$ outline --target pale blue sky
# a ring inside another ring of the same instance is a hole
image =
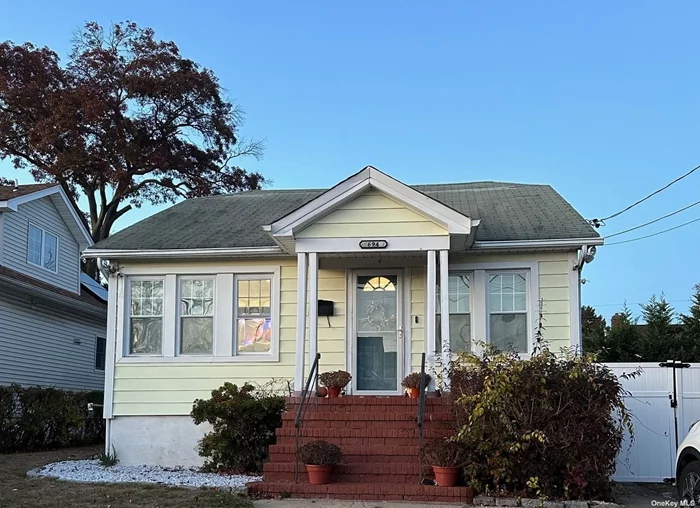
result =
[[[210,67],[248,115],[243,134],[268,139],[265,159],[247,165],[274,181],[275,188],[331,186],[369,163],[409,184],[485,180],[549,183],[588,218],[611,214],[700,163],[699,134],[700,103],[697,24],[700,19],[700,3],[691,1],[660,2],[460,1],[423,2],[413,1],[294,2],[284,1],[61,1],[8,2],[0,17],[0,39],[47,45],[66,56],[72,32],[88,19],[105,24],[128,19],[155,29],[159,38],[175,40],[184,55]],[[585,272],[584,300],[609,317],[626,299],[634,310],[653,293],[665,292],[678,310],[686,310],[693,285],[700,281],[700,222],[652,239],[602,248]],[[639,207],[609,222],[603,233],[612,233],[647,221],[700,199],[700,171]],[[700,217],[700,206],[616,240],[632,238]],[[156,210],[148,206],[129,214],[117,224],[120,229]],[[29,176],[13,171],[6,163],[0,166],[0,174],[29,182]]]

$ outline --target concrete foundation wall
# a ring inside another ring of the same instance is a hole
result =
[[[111,441],[108,445],[111,451],[112,445],[117,453],[120,463],[126,465],[136,465],[141,464],[171,466],[201,466],[204,459],[198,455],[198,442],[203,436],[211,428],[209,424],[195,425],[191,417],[187,416],[131,416],[114,418],[111,423]]]

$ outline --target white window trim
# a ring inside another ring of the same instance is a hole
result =
[[[27,263],[51,273],[58,273],[59,267],[60,237],[29,221],[27,231]],[[44,247],[46,234],[56,238],[56,255],[55,270],[44,267]],[[32,227],[40,230],[42,234],[40,252],[40,263],[36,264],[30,260],[30,253],[29,244],[31,237],[31,229]]]
[[[538,325],[539,313],[539,261],[508,261],[506,262],[478,263],[455,263],[449,265],[449,272],[473,272],[471,300],[472,313],[472,351],[478,354],[483,349],[478,346],[479,341],[488,342],[488,323],[489,319],[487,273],[494,272],[521,272],[526,273],[526,284],[528,295],[527,301],[528,317],[528,353],[520,353],[520,358],[529,358],[532,353],[535,331]]]
[[[151,276],[139,276],[137,277],[128,277],[126,285],[126,290],[124,296],[124,311],[122,336],[124,338],[121,350],[123,358],[142,358],[151,359],[163,357],[165,349],[166,325],[166,293],[167,287],[165,277]],[[163,309],[161,317],[162,321],[161,330],[161,354],[135,353],[131,353],[131,343],[130,339],[131,327],[131,284],[135,281],[163,281]]]
[[[474,270],[454,270],[451,265],[448,274],[448,281],[450,276],[454,276],[467,275],[469,282],[469,302],[470,330],[470,340],[472,350],[474,350],[475,339],[474,318],[475,320],[474,303]],[[452,352],[451,347],[451,337],[441,337],[442,349],[444,350],[446,344],[448,349]],[[441,309],[441,305],[436,305],[436,316],[440,315],[442,320]],[[440,292],[438,290],[437,294],[438,300],[439,298]],[[443,350],[438,352],[434,354],[442,354]],[[457,315],[462,315],[465,313],[454,313]],[[449,296],[449,285],[448,287],[448,298]],[[436,326],[436,336],[438,329]],[[437,286],[439,289],[439,280]]]
[[[177,276],[175,308],[176,310],[176,328],[175,351],[175,356],[196,357],[209,357],[214,356],[214,351],[216,346],[217,332],[216,319],[217,321],[217,291],[216,276],[208,275],[201,276],[193,275]],[[213,303],[211,315],[205,315],[197,316],[195,315],[185,316],[185,318],[198,317],[211,317],[212,321],[212,353],[196,354],[184,353],[181,351],[182,339],[182,327],[181,300],[181,282],[187,280],[211,280],[213,283]],[[164,306],[164,314],[165,312],[165,304]]]
[[[117,321],[117,337],[121,337],[122,346],[117,349],[116,364],[166,363],[275,363],[280,361],[280,337],[281,269],[280,265],[244,266],[220,266],[194,267],[190,265],[172,265],[165,270],[161,267],[123,267],[121,273],[124,277],[124,294],[119,301]],[[201,278],[206,275],[216,277],[214,321],[215,335],[213,355],[176,355],[177,346],[175,338],[179,312],[177,308],[178,285],[177,278],[183,276]],[[236,355],[234,346],[236,317],[235,300],[235,277],[243,275],[267,276],[271,278],[271,298],[272,340],[270,353],[251,353]],[[163,346],[162,355],[129,355],[130,280],[164,280],[164,299]]]
[[[234,298],[233,315],[232,352],[233,356],[248,358],[266,358],[273,354],[274,343],[279,339],[275,337],[275,333],[280,328],[275,324],[274,309],[278,306],[275,299],[277,290],[275,288],[275,278],[273,273],[264,272],[255,274],[236,274],[234,277]],[[256,352],[247,353],[238,351],[238,280],[260,280],[270,278],[270,307],[270,315],[272,330],[272,335],[270,351],[266,353],[254,353]]]
[[[502,315],[506,314],[519,315],[525,314],[526,318],[526,324],[532,322],[532,305],[529,298],[526,297],[526,307],[525,311],[511,311],[491,312],[490,308],[491,294],[489,290],[489,279],[491,276],[504,275],[519,275],[524,276],[526,286],[525,291],[526,295],[530,295],[530,273],[528,270],[516,269],[495,269],[486,271],[485,304],[486,302],[486,316],[485,320],[486,330],[485,343],[491,343],[490,332],[490,323],[492,314]],[[519,352],[520,355],[532,355],[534,336],[534,330],[528,325],[527,332],[527,350]]]

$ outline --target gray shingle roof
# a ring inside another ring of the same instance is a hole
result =
[[[0,201],[8,200],[45,189],[51,187],[59,185],[56,183],[47,183],[43,184],[35,184],[21,185],[16,187],[14,186],[0,186]]]
[[[274,246],[272,239],[261,227],[282,217],[321,194],[325,189],[302,190],[261,190],[186,200],[114,234],[93,247],[100,249],[176,249]],[[482,219],[476,235],[476,241],[491,241],[584,238],[597,238],[598,234],[551,186],[492,182],[418,185],[413,188],[474,219]]]

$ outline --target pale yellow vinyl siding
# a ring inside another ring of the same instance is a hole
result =
[[[334,238],[417,236],[448,235],[447,229],[431,221],[422,215],[391,199],[379,191],[371,190],[336,209],[296,234],[296,238]]]
[[[211,391],[228,381],[240,385],[246,382],[263,384],[272,379],[294,381],[295,365],[297,298],[296,259],[287,258],[275,260],[255,260],[220,263],[208,261],[199,261],[191,263],[162,264],[162,275],[187,266],[190,271],[196,270],[193,266],[205,268],[217,266],[224,272],[235,271],[235,266],[280,266],[280,361],[260,363],[147,363],[133,364],[117,363],[115,367],[114,416],[135,415],[185,415],[190,413],[194,399],[209,397]],[[319,351],[322,355],[322,370],[344,369],[345,363],[345,270],[332,270],[320,269],[319,274],[319,298],[334,301],[334,316],[330,317],[331,328],[326,317],[320,317],[318,327]],[[308,356],[308,338],[305,352]],[[133,270],[135,265],[125,265]]]
[[[411,312],[410,321],[411,331],[411,363],[412,371],[420,371],[421,355],[425,349],[424,321],[425,309],[425,269],[422,267],[413,267],[411,270]]]
[[[539,296],[542,301],[543,321],[544,328],[543,335],[552,350],[558,352],[561,348],[570,346],[569,281],[569,273],[571,269],[568,252],[560,253],[545,253],[527,254],[519,253],[452,257],[449,263],[477,263],[486,265],[500,263],[520,263],[527,264],[538,263],[539,277]],[[539,310],[533,309],[534,313]]]
[[[523,263],[523,266],[538,262],[539,280],[539,294],[542,304],[544,330],[543,335],[551,350],[557,352],[564,348],[570,348],[569,277],[570,264],[568,253],[549,253],[527,254],[513,253],[509,254],[450,256],[450,264],[483,264],[486,268],[489,264],[506,263]],[[425,346],[424,324],[425,300],[425,268],[415,266],[412,270],[411,287],[411,370],[417,372],[420,368],[420,358]],[[472,315],[472,327],[477,317]],[[418,324],[414,321],[418,315]],[[480,337],[476,340],[483,340],[486,338]],[[478,298],[474,293],[471,298]]]
[[[295,373],[296,325],[297,303],[296,258],[285,258],[273,260],[252,259],[233,262],[204,261],[162,263],[162,274],[185,268],[194,273],[199,269],[219,269],[223,272],[235,271],[235,266],[280,266],[280,361],[261,363],[118,363],[115,367],[114,402],[114,415],[188,415],[194,399],[208,397],[211,391],[227,381],[234,383],[255,382],[262,384],[271,379],[293,380]],[[450,263],[471,263],[488,264],[504,262],[531,264],[537,261],[539,270],[539,296],[543,300],[544,336],[554,351],[570,345],[569,322],[569,253],[541,253],[537,254],[515,254],[451,256]],[[334,301],[334,315],[329,318],[320,317],[318,323],[318,349],[321,354],[321,372],[346,368],[346,269],[320,269],[319,274],[319,298]],[[425,267],[415,266],[410,269],[410,314],[405,325],[410,327],[410,363],[412,371],[418,371],[425,342],[424,326],[425,314]],[[139,266],[128,264],[122,266],[136,271]],[[140,265],[152,268],[154,263]],[[308,373],[309,363],[307,359],[306,368]],[[306,350],[308,356],[308,334]]]

